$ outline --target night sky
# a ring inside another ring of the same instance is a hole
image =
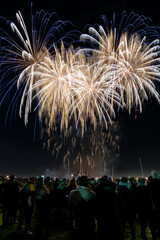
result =
[[[138,114],[138,118],[134,120],[134,112],[129,116],[127,112],[121,111],[118,118],[121,127],[120,134],[120,157],[116,164],[115,171],[116,176],[128,175],[129,176],[137,176],[141,174],[140,169],[139,158],[141,158],[144,171],[144,175],[148,176],[153,169],[160,171],[160,129],[159,125],[160,121],[160,105],[153,99],[143,103],[143,112]],[[10,99],[6,99],[6,100],[0,109],[0,175],[16,174],[18,176],[36,176],[44,173],[46,169],[54,169],[54,160],[50,152],[42,149],[42,143],[37,131],[35,139],[34,141],[34,118],[31,113],[27,128],[25,126],[23,120],[17,116],[16,120],[12,119],[11,126],[9,119],[5,128],[5,119],[7,107]],[[100,17],[102,14],[106,15],[108,19],[112,19],[113,11],[119,17],[125,9],[129,13],[133,11],[138,14],[147,16],[151,18],[154,25],[160,26],[160,17],[158,0],[146,1],[137,0],[131,1],[124,0],[100,1],[83,1],[85,0],[77,1],[49,0],[41,1],[33,1],[33,8],[34,12],[43,9],[50,12],[57,12],[59,19],[72,21],[76,27],[73,28],[82,31],[87,24],[101,23]],[[0,15],[16,23],[15,13],[20,10],[25,20],[29,25],[30,17],[30,0],[22,1],[13,1],[1,0]],[[157,87],[160,93],[160,83],[157,83]]]

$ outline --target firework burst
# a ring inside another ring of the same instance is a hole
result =
[[[19,110],[20,117],[24,116],[24,121],[27,125],[29,114],[33,108],[38,114],[40,121],[45,124],[42,130],[42,135],[47,134],[47,146],[52,147],[54,156],[58,159],[63,157],[63,163],[70,168],[69,156],[74,155],[72,165],[78,167],[78,172],[83,173],[91,169],[96,166],[96,157],[98,156],[101,163],[112,154],[112,149],[119,153],[118,137],[117,133],[118,125],[113,121],[112,127],[110,124],[115,117],[117,109],[125,106],[130,113],[134,106],[138,107],[141,113],[143,102],[153,95],[160,104],[160,97],[156,89],[155,81],[159,82],[160,76],[160,50],[158,32],[156,27],[152,27],[147,22],[149,19],[131,12],[128,16],[124,11],[117,27],[115,20],[115,13],[112,20],[109,24],[106,17],[102,16],[104,27],[100,25],[96,25],[89,28],[89,34],[81,34],[81,40],[89,42],[93,45],[87,48],[76,48],[69,43],[66,49],[65,40],[73,43],[73,38],[78,36],[75,31],[70,32],[62,36],[60,35],[64,28],[67,22],[54,19],[55,13],[50,14],[46,13],[42,10],[34,15],[31,12],[31,28],[27,27],[20,11],[16,14],[18,24],[0,18],[10,25],[11,34],[7,32],[2,28],[0,28],[3,36],[0,37],[0,72],[1,76],[0,81],[0,106],[7,96],[12,96],[7,113]],[[84,134],[88,129],[88,135]],[[108,132],[103,131],[104,127]],[[66,150],[65,154],[63,148]]]
[[[115,68],[115,74],[118,79],[119,83],[126,87],[124,92],[121,88],[121,97],[125,102],[130,114],[132,106],[138,106],[141,113],[142,111],[142,104],[144,100],[148,100],[148,97],[151,96],[155,97],[160,104],[160,98],[159,94],[156,90],[155,83],[153,82],[160,80],[160,74],[159,67],[160,59],[159,54],[160,56],[160,51],[159,40],[155,40],[149,44],[145,44],[145,37],[141,40],[137,35],[133,35],[129,38],[125,36],[119,47],[118,55],[113,59]]]
[[[116,89],[121,86],[117,83],[112,81],[113,77],[112,76],[112,71],[110,71],[110,67],[105,65],[101,66],[97,65],[98,64],[93,64],[93,59],[87,58],[83,55],[82,55],[80,60],[80,64],[76,65],[75,69],[72,75],[72,87],[73,95],[74,100],[72,104],[72,112],[77,111],[78,115],[76,123],[77,126],[80,120],[82,132],[87,128],[87,122],[88,120],[93,123],[95,130],[99,121],[100,124],[104,120],[106,128],[107,129],[108,122],[112,123],[111,122],[112,117],[115,117],[114,104],[120,107],[123,107],[123,104],[119,95]]]
[[[89,34],[81,34],[81,40],[90,42],[93,44],[93,48],[85,48],[80,50],[80,52],[91,52],[93,56],[91,56],[99,67],[109,67],[112,72],[112,82],[117,82],[124,88],[119,88],[122,101],[125,101],[129,114],[133,106],[139,106],[140,113],[142,110],[142,104],[144,100],[148,100],[148,96],[152,96],[156,98],[159,103],[160,101],[159,93],[156,90],[154,81],[159,81],[160,74],[159,55],[160,54],[159,39],[157,39],[158,33],[156,27],[153,27],[146,24],[146,18],[132,13],[128,16],[124,12],[123,14],[117,31],[115,20],[115,15],[113,15],[113,20],[110,27],[105,16],[103,17],[105,29],[100,24],[98,32],[94,27],[89,27]],[[156,40],[152,40],[155,36]]]
[[[68,130],[68,124],[70,109],[72,102],[71,89],[71,85],[72,85],[70,76],[74,70],[75,60],[75,56],[76,54],[72,46],[67,50],[66,50],[62,41],[60,52],[55,46],[55,55],[46,57],[42,63],[41,61],[39,67],[38,65],[38,70],[34,72],[34,75],[40,79],[33,85],[33,89],[36,89],[36,93],[35,97],[38,97],[38,104],[40,116],[46,118],[47,124],[48,132],[51,132],[53,128],[57,121],[58,116],[60,120],[60,126],[61,130]]]
[[[73,45],[66,49],[62,41],[65,37],[70,38],[75,33],[65,35],[56,42],[56,38],[63,28],[66,22],[59,20],[52,24],[51,21],[55,14],[51,14],[40,11],[34,16],[31,14],[32,19],[31,24],[31,35],[28,31],[21,13],[19,11],[16,15],[19,27],[14,22],[9,22],[12,30],[16,36],[18,41],[13,38],[2,29],[0,30],[7,35],[1,38],[1,43],[5,43],[1,49],[1,74],[2,72],[0,95],[1,93],[1,104],[6,97],[17,84],[17,89],[12,98],[9,108],[12,106],[16,110],[20,100],[19,113],[21,118],[23,111],[25,124],[28,122],[28,115],[32,107],[33,101],[37,102],[35,109],[38,111],[40,119],[45,119],[48,132],[51,132],[53,127],[56,123],[58,117],[61,131],[67,131],[69,124],[69,120],[74,120],[74,124],[78,129],[79,123],[83,134],[87,127],[88,122],[93,123],[95,130],[98,124],[104,122],[107,130],[108,124],[112,122],[112,117],[115,117],[115,107],[123,107],[125,104],[130,114],[133,105],[139,106],[140,112],[142,111],[142,104],[144,100],[148,100],[148,96],[154,96],[160,103],[160,98],[155,86],[155,81],[159,81],[160,73],[159,74],[160,48],[158,39],[150,40],[157,35],[157,29],[147,24],[145,16],[140,16],[133,13],[129,14],[123,13],[118,28],[116,26],[114,13],[113,20],[109,25],[105,16],[102,16],[105,28],[100,25],[98,31],[93,27],[89,27],[89,34],[82,34],[81,39],[92,43],[94,48],[85,48],[75,51]],[[57,46],[61,42],[59,51]],[[92,55],[88,55],[91,51]]]
[[[22,110],[24,106],[24,110],[25,115],[24,120],[26,125],[28,121],[28,114],[31,110],[32,101],[33,95],[33,86],[37,79],[34,73],[41,62],[43,62],[45,57],[49,55],[53,50],[53,43],[57,44],[65,37],[60,36],[60,34],[64,29],[66,22],[59,20],[55,20],[56,13],[49,14],[44,12],[42,9],[41,11],[36,13],[35,16],[31,13],[31,27],[28,32],[28,30],[20,10],[16,15],[19,26],[12,22],[7,21],[11,27],[12,33],[10,34],[1,29],[2,33],[6,36],[1,37],[1,54],[0,52],[1,61],[0,59],[2,79],[1,77],[1,94],[2,98],[0,103],[2,103],[6,96],[17,86],[17,90],[14,95],[9,107],[14,107],[20,103],[19,110],[19,114],[21,118],[22,114]],[[67,38],[71,38],[71,34],[66,34]],[[58,40],[55,39],[59,36]]]

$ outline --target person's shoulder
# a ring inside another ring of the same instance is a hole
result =
[[[96,194],[93,190],[92,190],[89,191],[91,192],[94,197]]]
[[[153,186],[160,185],[160,179],[155,179],[157,178],[154,179],[147,184],[147,186]]]
[[[69,194],[69,196],[70,196],[74,195],[78,193],[77,189],[73,189],[75,190],[71,190]]]
[[[74,199],[75,202],[75,199],[79,199],[79,194],[77,190],[75,189],[71,191],[70,192],[68,197],[69,201],[72,201]]]

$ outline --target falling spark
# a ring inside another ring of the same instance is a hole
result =
[[[89,27],[89,34],[81,34],[81,40],[85,41],[89,41],[93,44],[93,48],[85,48],[80,50],[80,52],[91,53],[93,54],[91,56],[99,67],[104,67],[109,68],[112,73],[112,81],[120,84],[119,91],[122,99],[126,104],[127,108],[130,114],[133,106],[139,107],[140,112],[142,112],[142,105],[144,100],[148,100],[149,96],[154,96],[160,104],[160,98],[159,94],[156,90],[155,81],[159,81],[160,73],[159,57],[160,53],[159,39],[150,40],[158,35],[156,28],[150,26],[145,23],[146,18],[132,13],[128,16],[123,12],[121,21],[117,32],[115,21],[115,15],[113,15],[113,21],[110,28],[104,15],[103,18],[105,24],[106,30],[100,24],[98,32],[94,27]]]
[[[113,102],[122,108],[124,104],[121,101],[121,99],[116,89],[121,86],[112,81],[112,72],[110,72],[110,68],[105,65],[101,67],[98,65],[92,63],[92,59],[84,59],[82,57],[80,66],[76,66],[76,68],[72,75],[73,80],[72,81],[74,96],[74,101],[72,105],[72,109],[78,113],[76,124],[78,127],[78,122],[81,122],[82,134],[83,135],[85,129],[87,129],[87,122],[88,120],[92,122],[94,126],[94,129],[96,129],[98,123],[102,124],[102,120],[105,124],[107,130],[108,126],[108,122],[112,123],[112,117],[115,117],[115,112]]]
[[[35,97],[38,97],[38,103],[37,107],[39,107],[40,115],[47,118],[47,124],[48,132],[52,131],[54,125],[56,124],[57,118],[59,115],[60,121],[61,130],[68,129],[68,124],[70,109],[72,103],[71,88],[71,81],[70,76],[74,70],[75,58],[75,52],[72,46],[66,52],[63,42],[61,44],[61,52],[55,46],[55,55],[44,58],[44,61],[39,64],[38,70],[34,72],[34,75],[40,79],[32,86],[37,91]]]
[[[149,44],[149,45],[145,43],[145,37],[141,41],[137,35],[133,35],[129,38],[125,36],[123,41],[121,41],[121,46],[120,44],[118,56],[114,58],[115,64],[114,63],[115,69],[115,73],[119,83],[123,86],[125,86],[125,91],[121,91],[121,95],[122,99],[126,102],[126,106],[130,114],[133,106],[139,107],[140,112],[142,112],[142,104],[144,100],[148,100],[148,97],[151,96],[155,97],[160,104],[160,98],[159,94],[156,90],[155,81],[160,81],[160,73],[159,69],[160,65],[160,51],[159,40],[155,40]]]
[[[16,14],[17,20],[19,27],[14,23],[9,21],[11,29],[13,33],[9,34],[1,28],[2,33],[6,35],[1,37],[1,43],[3,43],[0,53],[1,74],[1,86],[0,93],[2,97],[1,98],[0,105],[4,101],[5,97],[10,94],[11,90],[15,88],[14,86],[17,86],[17,90],[14,95],[9,108],[10,108],[12,104],[13,109],[20,101],[19,112],[20,117],[22,117],[23,107],[25,108],[24,113],[24,121],[26,125],[28,122],[28,115],[31,110],[32,104],[32,100],[34,95],[33,86],[37,80],[37,78],[34,73],[41,62],[43,62],[45,57],[49,55],[49,52],[53,52],[53,41],[55,45],[64,38],[66,37],[61,35],[57,41],[55,37],[59,36],[66,24],[66,22],[59,20],[54,21],[55,13],[50,14],[45,12],[42,10],[36,13],[35,16],[31,13],[31,27],[29,32],[22,15],[19,10]],[[72,34],[66,34],[69,39]]]

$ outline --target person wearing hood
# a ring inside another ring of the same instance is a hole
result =
[[[80,176],[77,180],[78,185],[76,189],[71,191],[69,194],[68,203],[69,212],[72,218],[73,228],[73,239],[78,240],[89,240],[94,238],[95,229],[94,208],[94,202],[95,194],[89,187],[88,182],[88,178],[85,176]]]
[[[155,240],[156,240],[156,230],[154,220],[154,207],[151,195],[149,191],[147,186],[145,184],[145,178],[141,177],[139,177],[137,187],[133,189],[134,203],[135,207],[139,222],[141,231],[141,234],[140,234],[143,240],[147,240],[146,231],[147,224],[149,224],[150,230],[151,228],[152,239]]]

